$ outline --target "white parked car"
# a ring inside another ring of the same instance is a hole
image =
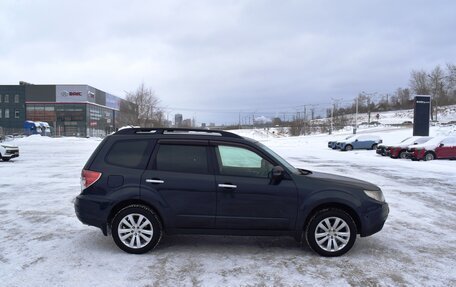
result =
[[[2,143],[0,143],[0,158],[4,161],[8,161],[11,159],[19,156],[19,149],[17,146],[13,146]]]

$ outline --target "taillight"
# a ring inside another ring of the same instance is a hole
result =
[[[101,177],[102,173],[94,171],[86,170],[82,170],[81,175],[81,190],[83,190],[87,188],[93,184]]]

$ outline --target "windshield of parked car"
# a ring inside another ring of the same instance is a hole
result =
[[[431,137],[424,137],[417,139],[415,142],[418,144],[426,143],[427,142],[433,138]]]
[[[295,174],[301,174],[299,171],[299,170],[294,167],[284,159],[272,150],[263,144],[259,142],[256,142],[256,144],[266,151],[276,159],[279,163],[281,165],[291,172]]]
[[[412,140],[412,137],[408,137],[404,139],[399,143],[407,143],[411,138]]]

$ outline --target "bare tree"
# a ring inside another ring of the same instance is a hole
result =
[[[447,89],[447,93],[449,104],[456,104],[456,64],[447,64],[447,75],[445,79]]]
[[[427,73],[423,70],[419,71],[414,70],[411,72],[410,87],[411,89],[415,94],[420,95],[429,95],[430,93],[430,85],[428,79]]]
[[[134,107],[134,118],[132,124],[134,125],[138,125],[142,127],[151,127],[158,126],[162,124],[163,116],[163,112],[159,106],[160,102],[154,91],[150,88],[145,87],[144,83],[142,83],[135,92],[128,92],[126,96],[126,101],[133,103]]]

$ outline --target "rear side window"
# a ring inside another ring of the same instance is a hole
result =
[[[190,173],[208,173],[207,150],[206,146],[177,145],[167,144],[163,144],[159,146],[156,158],[156,169],[163,171],[183,172]]]
[[[143,168],[146,162],[147,153],[147,149],[149,141],[147,140],[127,140],[114,143],[106,157],[105,161],[109,164],[123,167],[132,168]]]

